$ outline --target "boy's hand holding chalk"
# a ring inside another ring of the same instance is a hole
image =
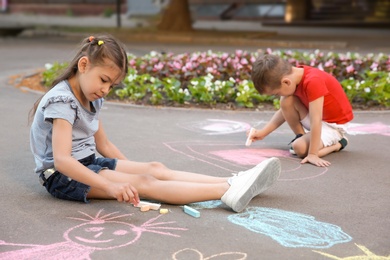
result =
[[[251,127],[251,128],[248,135],[245,145],[248,146],[250,146],[252,142],[252,136],[256,130],[255,128]]]

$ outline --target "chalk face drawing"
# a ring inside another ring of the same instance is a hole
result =
[[[223,170],[229,173],[234,173],[248,169],[256,165],[266,159],[272,157],[278,157],[282,163],[282,171],[279,181],[286,181],[305,180],[318,177],[324,174],[328,171],[328,167],[312,167],[301,164],[299,158],[292,157],[288,151],[264,147],[260,148],[244,148],[244,143],[232,142],[212,142],[200,141],[196,142],[192,141],[185,141],[183,142],[169,142],[163,143],[166,147],[174,152],[213,166]]]
[[[352,240],[352,238],[341,230],[341,228],[335,225],[315,220],[313,216],[297,213],[277,209],[257,207],[249,207],[245,212],[228,216],[228,220],[235,224],[240,225],[253,232],[259,233],[270,237],[283,246],[294,248],[329,248],[334,245],[340,243],[346,243]]]
[[[68,217],[72,219],[84,222],[69,229],[64,232],[63,237],[66,241],[47,245],[6,243],[5,241],[0,241],[0,245],[6,246],[27,247],[23,249],[4,252],[0,252],[0,259],[54,259],[90,259],[90,256],[93,252],[101,250],[110,250],[122,247],[128,246],[139,240],[143,232],[147,232],[176,237],[181,237],[170,231],[183,231],[187,230],[186,228],[170,227],[165,225],[174,223],[176,222],[156,222],[156,220],[164,215],[160,215],[147,221],[140,226],[136,226],[130,223],[122,221],[118,221],[119,218],[131,216],[133,214],[126,214],[115,216],[118,212],[115,212],[104,215],[102,214],[103,210],[100,210],[95,216],[91,216],[83,212],[79,212],[85,217],[81,218]]]
[[[313,252],[315,252],[332,259],[344,260],[342,259],[349,260],[374,260],[372,259],[379,260],[390,260],[390,255],[386,257],[387,256],[379,256],[373,253],[368,249],[364,246],[356,244],[355,244],[359,249],[365,253],[365,255],[349,256],[344,258],[335,256],[333,255],[318,251],[313,250]]]
[[[250,128],[250,125],[246,123],[237,121],[218,119],[206,119],[208,120],[194,122],[180,123],[176,124],[180,127],[186,129],[190,131],[201,133],[207,135],[223,135],[236,133],[243,132]]]
[[[176,252],[172,255],[172,259],[175,260],[186,260],[190,259],[197,260],[208,260],[213,259],[217,260],[220,259],[224,259],[229,260],[227,259],[236,260],[242,260],[247,259],[247,254],[240,252],[225,252],[216,254],[208,257],[204,257],[202,253],[198,250],[190,248],[186,248]]]

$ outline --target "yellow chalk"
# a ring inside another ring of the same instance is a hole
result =
[[[168,213],[168,209],[163,208],[162,209],[161,208],[159,212],[161,213],[159,214],[167,214]]]
[[[148,205],[144,205],[140,207],[140,211],[145,212],[150,210],[150,206]]]

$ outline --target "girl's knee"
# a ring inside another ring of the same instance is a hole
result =
[[[156,171],[165,170],[168,168],[165,165],[159,162],[149,162],[148,165],[151,170]]]
[[[170,172],[168,168],[163,164],[159,162],[149,162],[148,164],[150,172],[150,174],[154,176],[156,178],[161,180],[168,179],[169,179],[169,176],[168,176]]]

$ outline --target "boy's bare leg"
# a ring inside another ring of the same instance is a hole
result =
[[[310,131],[309,133],[302,137],[296,140],[293,144],[293,148],[294,150],[297,154],[297,156],[302,158],[307,156],[308,148],[309,150],[310,136]],[[318,157],[323,157],[331,153],[339,151],[341,149],[341,145],[339,142],[333,145],[326,147],[324,147],[322,142],[321,141],[320,148],[318,153]]]
[[[339,142],[335,144],[327,147],[325,147],[319,150],[318,155],[320,157],[322,157],[331,153],[340,151],[340,150],[342,146]]]
[[[305,118],[308,113],[308,112],[306,108],[297,97],[293,96],[288,96],[286,97],[281,97],[281,106],[282,112],[284,117],[291,129],[296,135],[301,134],[305,134],[305,132],[303,127],[301,123],[301,120]]]

